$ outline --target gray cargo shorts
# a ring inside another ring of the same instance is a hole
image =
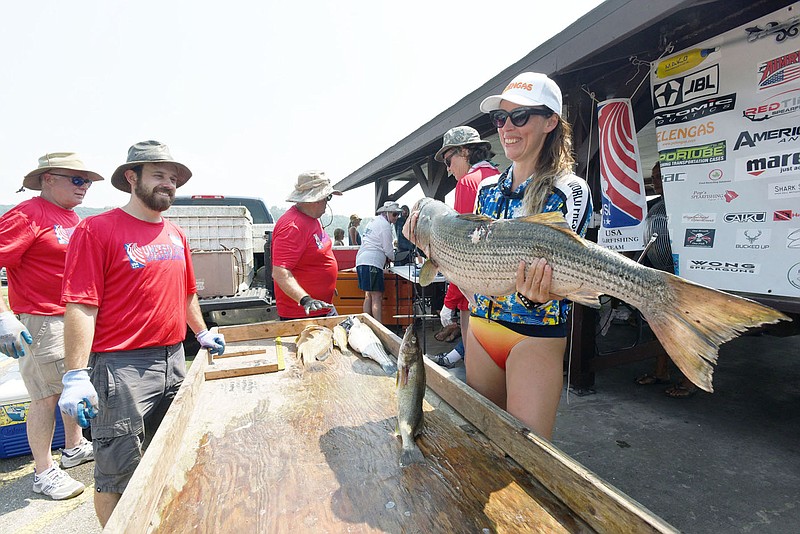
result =
[[[103,353],[92,353],[89,361],[91,381],[98,393],[99,403],[97,417],[91,420],[91,426],[95,459],[95,483],[97,492],[123,493],[149,442],[152,438],[185,377],[185,358],[182,343],[166,347],[151,347],[137,350]]]

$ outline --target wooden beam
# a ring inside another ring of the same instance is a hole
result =
[[[279,366],[277,361],[260,360],[253,360],[255,361],[242,362],[236,365],[216,368],[210,367],[205,371],[204,375],[206,380],[212,380],[275,372],[279,371]]]

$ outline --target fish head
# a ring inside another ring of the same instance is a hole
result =
[[[409,366],[414,362],[421,361],[422,357],[422,351],[420,347],[419,339],[417,333],[417,326],[412,322],[406,329],[399,349],[398,360],[398,367]]]
[[[428,256],[430,256],[430,246],[432,227],[433,222],[437,215],[441,214],[443,209],[447,211],[447,206],[443,203],[435,199],[426,197],[416,202],[403,229],[403,234],[413,243]]]

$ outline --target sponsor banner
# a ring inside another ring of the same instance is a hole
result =
[[[650,87],[666,208],[677,267],[676,272],[691,280],[715,288],[776,296],[800,297],[793,280],[800,286],[800,267],[792,267],[800,261],[800,87],[800,32],[757,32],[759,28],[785,28],[797,17],[800,2],[795,2],[651,64]]]
[[[647,205],[638,147],[631,104],[629,99],[613,99],[598,103],[598,123],[600,143],[600,169],[602,200],[602,210],[601,227],[598,234],[598,244],[619,251],[643,250],[644,246],[644,220],[647,210]]]

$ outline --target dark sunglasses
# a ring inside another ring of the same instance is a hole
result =
[[[77,187],[81,187],[86,184],[90,187],[92,183],[92,180],[78,176],[60,174],[58,173],[54,173],[50,172],[51,175],[70,179],[73,185]]]
[[[333,198],[333,194],[330,194],[324,199],[329,202]]]
[[[540,107],[521,107],[515,109],[510,112],[502,109],[494,110],[489,113],[491,123],[498,129],[502,128],[505,124],[509,116],[513,125],[517,127],[523,127],[528,121],[530,116],[537,115],[547,117],[552,115],[553,111],[549,109]]]
[[[448,169],[451,165],[452,159],[457,155],[459,155],[460,151],[460,149],[455,149],[457,150],[452,151],[449,156],[445,157],[443,160]]]

